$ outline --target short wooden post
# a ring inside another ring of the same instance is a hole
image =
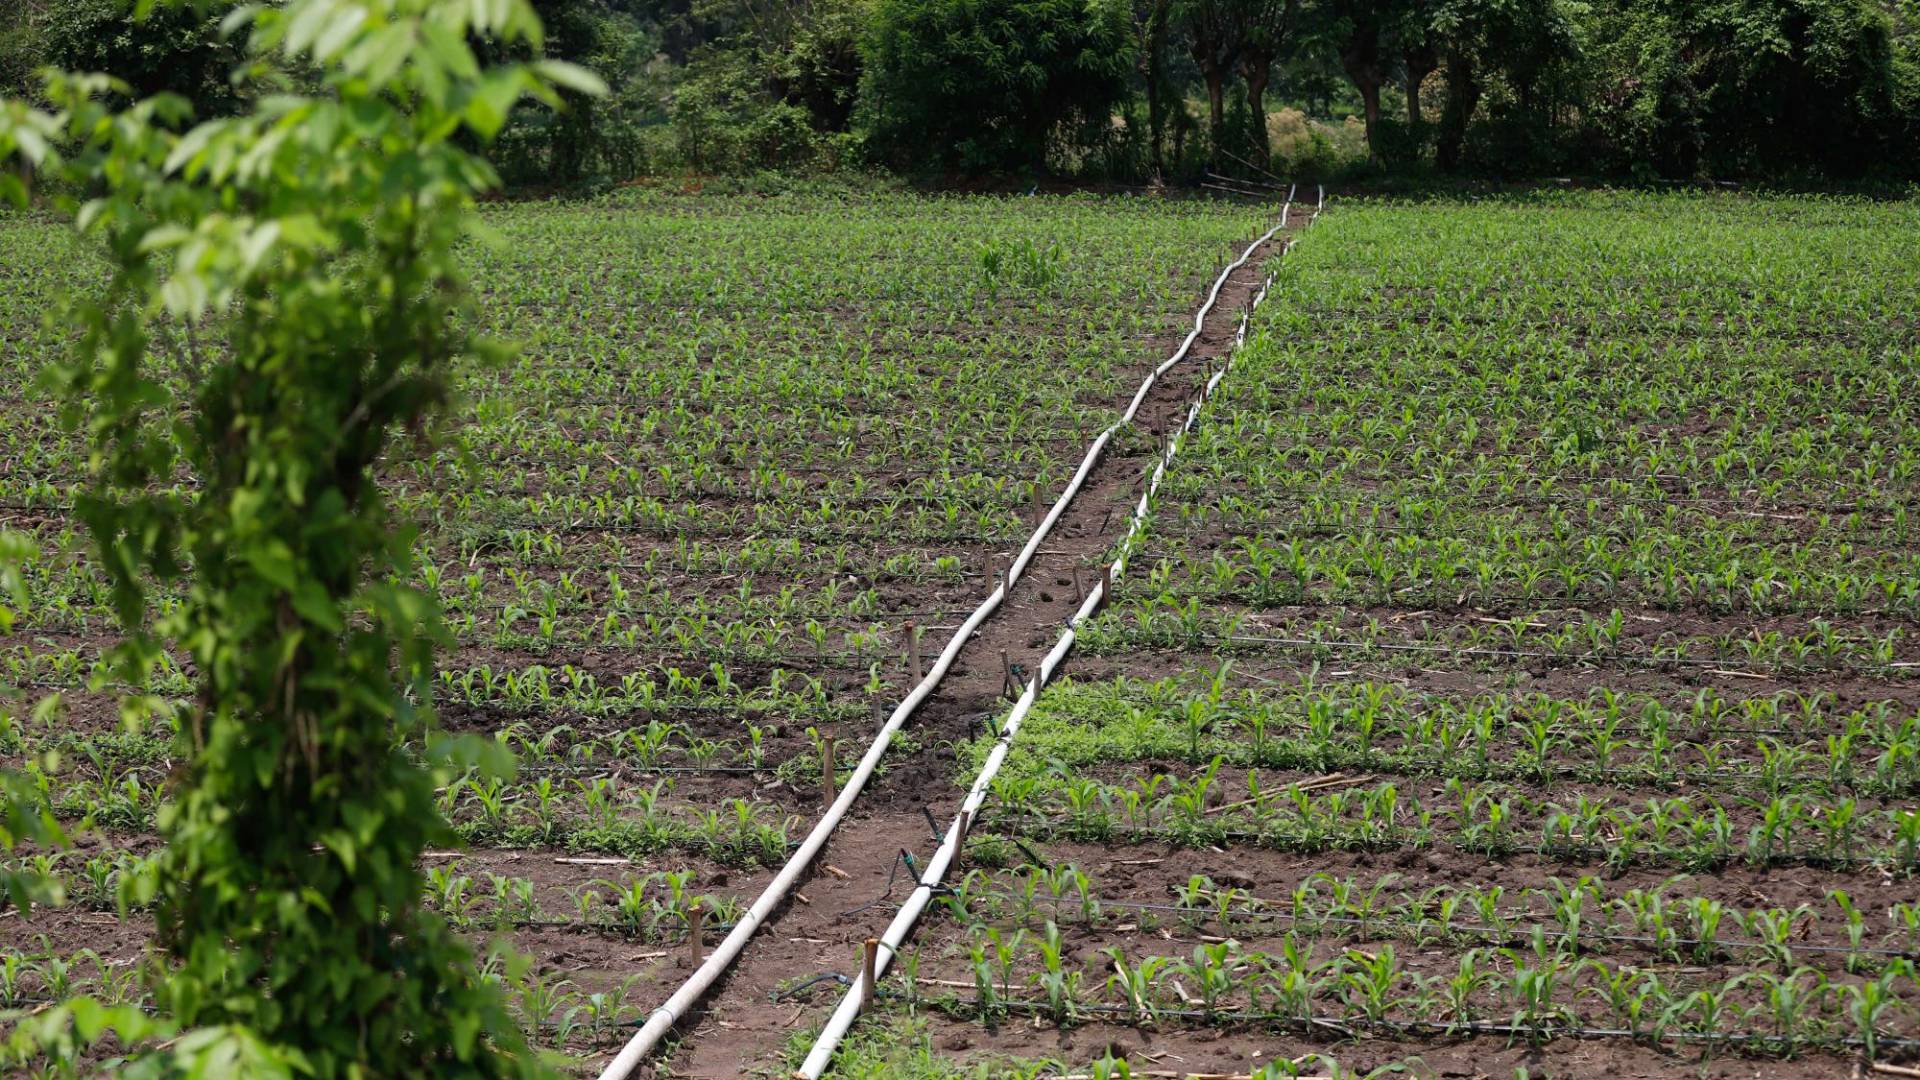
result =
[[[909,621],[904,624],[907,641],[907,648],[910,665],[911,676],[916,686],[924,679],[922,658],[920,647],[920,630],[914,622]]]
[[[863,1012],[870,1008],[874,999],[876,988],[877,959],[879,942],[874,938],[867,938],[863,945],[862,956],[860,1000]]]
[[[701,904],[695,903],[688,908],[689,935],[688,954],[691,967],[697,969],[703,963],[704,942],[703,937],[704,909]]]
[[[821,742],[822,766],[822,781],[825,802],[832,803],[836,796],[837,774],[834,749],[835,741],[834,736],[823,736]]]

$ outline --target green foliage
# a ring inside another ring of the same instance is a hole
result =
[[[1634,0],[1600,10],[1594,125],[1622,168],[1651,168],[1670,175],[1768,173],[1825,169],[1854,175],[1876,167],[1912,168],[1915,149],[1901,139],[1902,124],[1913,122],[1912,102],[1899,103],[1898,63],[1911,63],[1912,52],[1898,53],[1888,12],[1870,0],[1737,0],[1704,6],[1660,0]]]
[[[660,29],[621,0],[532,0],[545,32],[544,55],[580,65],[596,74],[609,88],[601,95],[562,91],[563,108],[553,109],[536,102],[522,102],[495,141],[490,156],[508,185],[568,185],[590,180],[626,179],[650,168],[646,129],[663,122],[666,81],[654,61],[660,45]]]
[[[116,107],[124,83],[98,76],[50,76],[47,114],[10,101],[0,122],[0,152],[18,154],[92,198],[63,204],[104,250],[110,273],[105,289],[73,305],[74,355],[49,373],[69,423],[92,449],[88,482],[74,509],[90,530],[128,640],[113,651],[122,675],[137,687],[167,641],[193,658],[199,695],[176,752],[188,763],[158,821],[166,840],[156,919],[173,963],[155,989],[167,1018],[185,1028],[234,1033],[222,1052],[319,1076],[381,1075],[530,1075],[538,1070],[494,991],[477,979],[469,952],[421,902],[420,851],[451,836],[435,805],[436,776],[402,754],[402,740],[424,740],[440,766],[505,768],[474,745],[428,738],[431,658],[439,626],[433,597],[405,585],[411,535],[391,518],[369,469],[404,429],[426,438],[456,369],[501,351],[465,330],[472,310],[455,257],[475,194],[495,184],[493,171],[461,143],[494,137],[522,96],[598,91],[598,79],[550,61],[481,66],[469,35],[540,48],[541,26],[525,0],[294,0],[281,6],[239,8],[225,20],[265,62],[248,70],[254,109],[175,133],[191,108],[171,94]],[[193,375],[180,402],[160,374],[162,356]],[[182,601],[155,614],[148,590],[182,582]],[[193,493],[158,486],[182,466],[200,479]],[[189,1056],[200,1042],[187,1036],[169,1052]]]
[[[871,0],[816,0],[763,12],[748,0],[718,0],[697,9],[707,18],[731,29],[694,53],[673,87],[670,109],[675,151],[683,164],[699,172],[738,172],[769,167],[796,169],[841,163],[851,148],[849,130],[861,72],[860,35],[870,19]]]
[[[235,111],[240,98],[229,76],[243,58],[238,43],[221,33],[218,13],[186,7],[158,10],[139,20],[134,17],[133,0],[47,0],[38,22],[38,62],[64,70],[107,72],[126,83],[136,96],[145,97],[164,92],[177,94],[193,103],[197,116],[222,115]]]
[[[868,136],[880,156],[914,167],[942,165],[973,169],[1045,168],[1051,163],[1071,165],[1080,153],[1111,138],[1111,113],[1125,92],[1136,48],[1126,7],[1111,0],[879,0],[863,49],[868,71],[862,86],[861,116]]]

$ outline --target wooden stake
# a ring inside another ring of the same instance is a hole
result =
[[[916,685],[923,680],[923,667],[920,646],[920,631],[914,622],[908,621],[903,625],[907,636],[907,647],[910,663],[910,670],[913,681]]]
[[[1042,490],[1038,482],[1034,482],[1031,490],[1033,522],[1034,527],[1038,528],[1046,515],[1047,509],[1043,500]]]
[[[703,936],[704,909],[701,904],[695,903],[687,910],[690,930],[689,943],[690,968],[697,969],[702,965],[704,945]]]
[[[837,779],[834,749],[835,739],[831,736],[823,736],[821,741],[823,790],[825,802],[831,804],[837,795],[836,786]]]
[[[864,943],[862,952],[861,985],[861,1006],[863,1011],[871,1007],[875,993],[877,959],[879,942],[874,938],[867,938]]]

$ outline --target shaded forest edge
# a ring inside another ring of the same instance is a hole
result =
[[[600,100],[570,95],[567,109],[521,104],[490,152],[510,188],[531,194],[639,184],[786,187],[796,178],[983,191],[1208,184],[1210,175],[1338,181],[1344,190],[1461,192],[1542,180],[1765,183],[1771,186],[1882,190],[1920,178],[1920,5],[1904,0],[1144,0],[541,0],[546,54],[592,67],[613,90]],[[0,79],[7,93],[33,93],[42,66],[112,72],[140,94],[179,93],[204,117],[245,107],[232,76],[241,47],[220,34],[221,6],[166,10],[136,21],[126,0],[20,0],[0,13]]]

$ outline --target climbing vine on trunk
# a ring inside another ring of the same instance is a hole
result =
[[[85,198],[65,200],[81,232],[100,241],[111,271],[103,290],[74,306],[77,348],[50,376],[91,450],[90,479],[76,509],[91,533],[128,639],[114,654],[123,675],[139,680],[164,646],[190,656],[200,692],[179,736],[185,767],[158,818],[167,851],[155,881],[159,934],[169,958],[155,979],[156,1001],[176,1028],[244,1032],[263,1059],[311,1076],[530,1075],[539,1068],[465,945],[421,905],[420,851],[450,838],[433,800],[437,773],[474,766],[503,770],[478,744],[433,733],[428,684],[439,626],[434,598],[406,585],[414,531],[388,511],[374,466],[403,442],[431,439],[456,371],[499,350],[472,335],[471,300],[453,252],[470,230],[473,199],[495,176],[469,148],[490,139],[522,96],[598,88],[581,70],[544,61],[482,68],[470,42],[489,36],[537,57],[541,28],[527,0],[289,0],[235,9],[226,22],[258,61],[240,80],[252,111],[190,127],[185,103],[165,97],[125,105],[107,77],[51,75],[48,113],[10,102],[0,120],[0,150],[14,150]],[[151,603],[155,583],[178,588],[179,603]]]

